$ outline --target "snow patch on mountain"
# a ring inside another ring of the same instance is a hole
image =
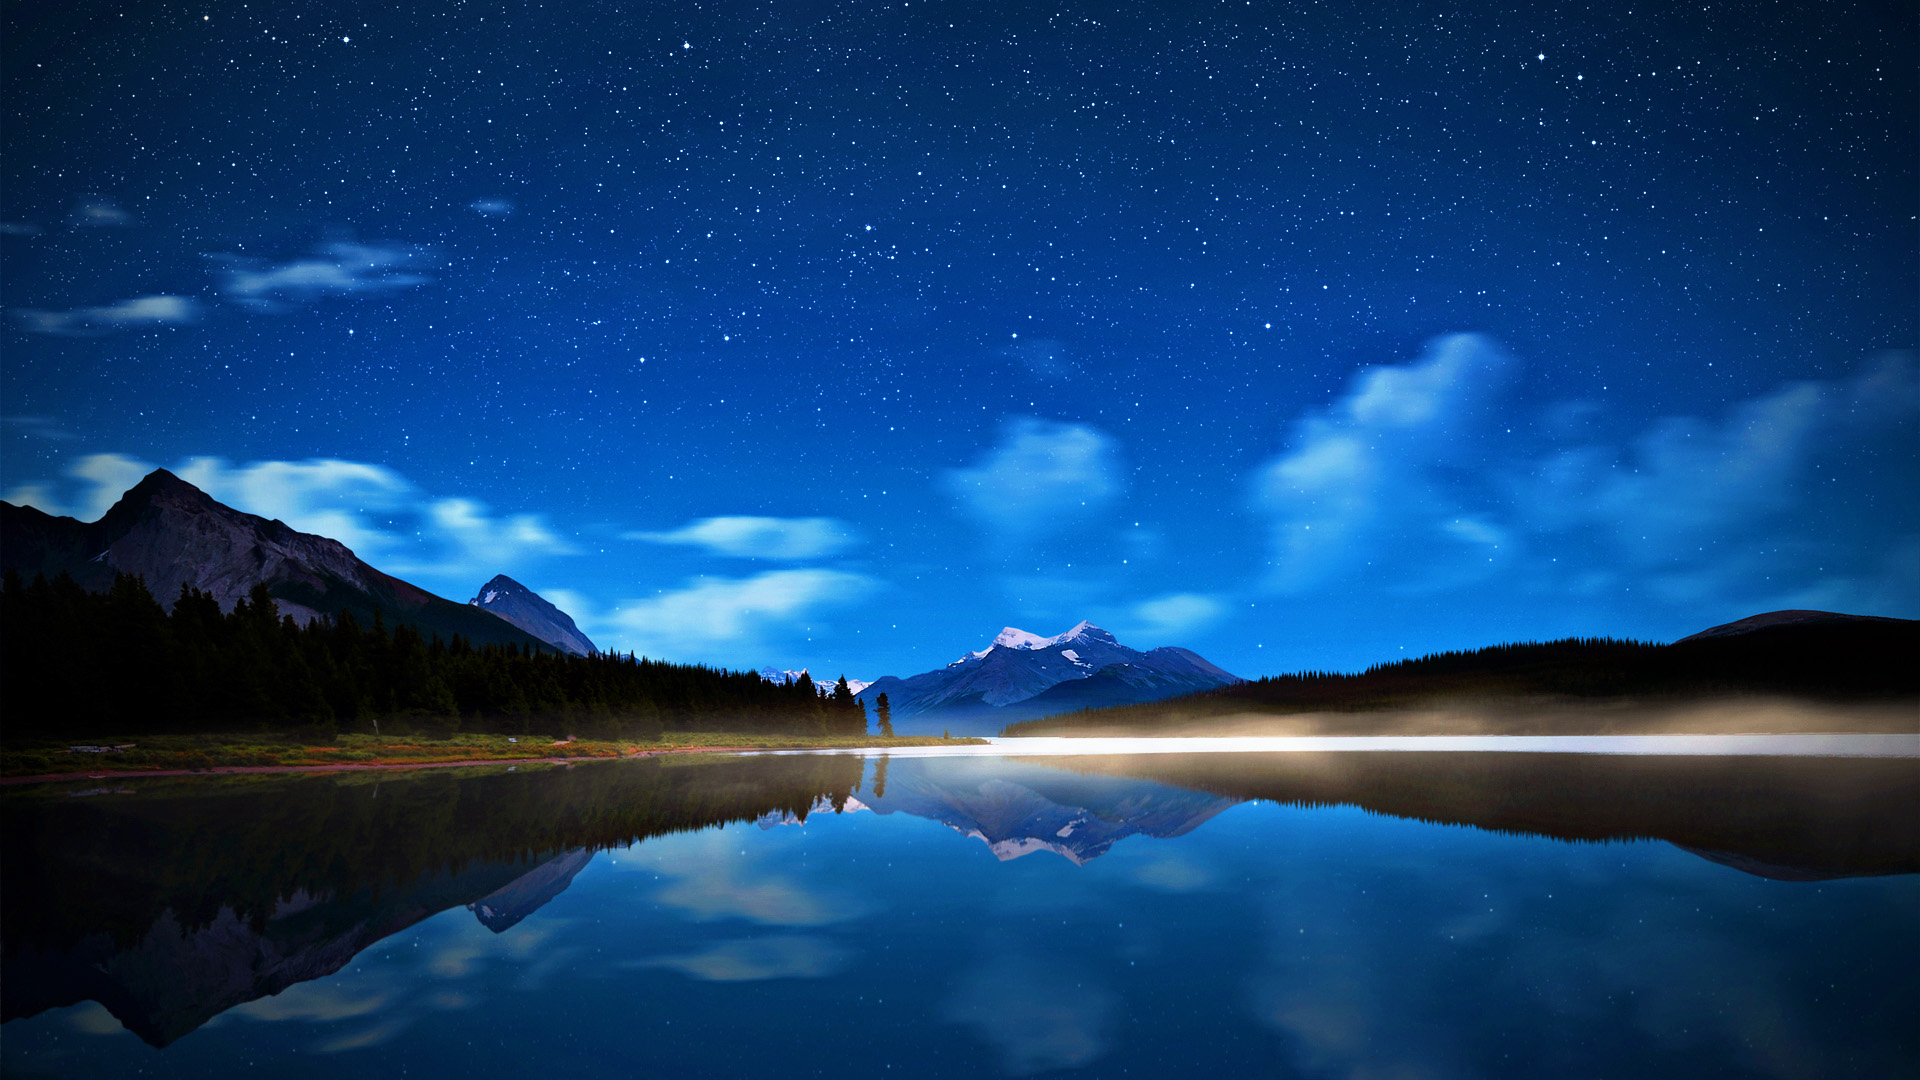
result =
[[[1013,720],[1096,705],[1141,702],[1204,690],[1242,681],[1187,650],[1167,646],[1141,652],[1121,644],[1110,632],[1083,620],[1062,633],[1047,638],[1015,627],[1004,627],[986,649],[967,653],[944,668],[905,678],[884,676],[861,695],[870,705],[881,691],[888,693],[897,730],[907,733],[993,731]]]
[[[794,670],[778,669],[770,666],[761,669],[756,673],[764,680],[778,685],[788,682],[797,682],[803,674],[812,679],[809,668]],[[850,691],[856,695],[871,685],[871,681],[865,681],[852,678],[847,679]],[[814,680],[816,684],[831,690],[836,684],[832,681],[822,683],[818,680]]]

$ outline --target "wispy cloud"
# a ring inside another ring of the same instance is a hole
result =
[[[764,925],[791,927],[821,926],[858,918],[870,910],[869,901],[840,887],[815,885],[785,873],[769,870],[752,859],[742,858],[737,839],[719,830],[680,836],[634,849],[618,865],[635,871],[643,868],[672,879],[652,897],[657,902],[677,909],[698,920],[743,919]]]
[[[1127,612],[1127,632],[1130,639],[1136,636],[1155,645],[1168,643],[1166,639],[1197,633],[1219,621],[1226,613],[1226,605],[1220,598],[1198,593],[1175,593],[1157,597],[1134,604]]]
[[[226,267],[221,286],[222,292],[236,302],[262,310],[284,310],[294,305],[334,296],[389,292],[421,285],[434,280],[423,272],[438,265],[438,260],[429,249],[419,246],[382,243],[333,242],[319,246],[311,256],[277,264],[247,256],[227,254],[209,256]]]
[[[1062,960],[1041,954],[1001,954],[963,973],[941,1010],[941,1019],[974,1028],[974,1034],[997,1050],[1003,1070],[1016,1076],[1087,1065],[1107,1053],[1120,999],[1101,979]]]
[[[970,467],[946,471],[943,483],[962,511],[1003,542],[1020,543],[1070,527],[1100,512],[1124,490],[1123,468],[1118,445],[1111,437],[1091,426],[1024,417],[1010,421],[999,443]]]
[[[42,231],[39,226],[28,222],[0,222],[0,235],[25,237],[37,235]]]
[[[160,294],[138,297],[109,305],[60,311],[32,309],[16,309],[14,315],[20,326],[29,332],[66,336],[99,336],[137,328],[193,322],[198,314],[198,304],[190,297]]]
[[[724,516],[703,519],[669,532],[634,532],[625,534],[627,538],[666,544],[697,546],[719,554],[738,557],[786,560],[804,560],[834,555],[854,543],[852,532],[844,523],[831,518],[783,518],[744,516]]]
[[[1920,384],[1911,355],[1892,356],[1846,382],[1796,382],[1732,406],[1717,418],[1680,416],[1648,421],[1638,433],[1612,439],[1582,433],[1593,408],[1563,401],[1542,409],[1553,446],[1514,437],[1518,407],[1506,390],[1517,363],[1483,337],[1442,338],[1416,363],[1364,370],[1339,402],[1297,420],[1290,447],[1255,474],[1252,503],[1270,525],[1269,591],[1298,596],[1354,587],[1434,593],[1476,586],[1577,596],[1632,590],[1665,603],[1703,605],[1716,613],[1771,604],[1899,613],[1920,606],[1920,558],[1901,566],[1902,552],[1920,553],[1920,516],[1909,493],[1920,486],[1920,470],[1911,449],[1920,412]],[[1852,478],[1844,497],[1830,481],[1843,468]]]
[[[862,574],[815,568],[772,571],[747,578],[702,577],[652,597],[626,601],[605,616],[586,611],[583,625],[593,625],[595,640],[606,640],[609,648],[673,660],[740,664],[768,650],[772,639],[804,630],[810,621],[868,596],[879,583]],[[571,612],[579,622],[583,613]]]
[[[1893,355],[1849,380],[1795,382],[1733,406],[1718,418],[1672,417],[1657,420],[1623,446],[1596,442],[1563,448],[1536,460],[1514,486],[1524,515],[1520,523],[1540,548],[1591,566],[1596,577],[1644,585],[1669,602],[1690,603],[1755,592],[1770,576],[1784,606],[1833,606],[1854,610],[1913,610],[1920,598],[1920,513],[1910,493],[1920,489],[1920,463],[1914,452],[1920,419],[1920,375],[1910,354]],[[1834,480],[1844,471],[1851,490],[1844,499],[1833,491]]]
[[[48,416],[17,415],[0,417],[0,426],[34,438],[62,442],[74,440],[79,437],[62,426],[56,418]]]
[[[483,198],[469,204],[469,209],[486,216],[507,216],[514,212],[515,206],[512,201],[502,198]]]
[[[843,971],[850,959],[847,950],[823,938],[804,935],[781,935],[769,937],[719,942],[697,952],[659,957],[627,965],[642,968],[666,968],[703,981],[731,982],[802,978],[824,978]]]
[[[1423,360],[1410,365],[1369,368],[1358,375],[1345,398],[1296,422],[1292,449],[1261,469],[1255,480],[1255,507],[1270,516],[1273,555],[1270,585],[1280,592],[1299,592],[1368,567],[1387,546],[1422,560],[1431,574],[1435,558],[1454,554],[1462,544],[1477,547],[1485,535],[1453,528],[1474,492],[1457,490],[1462,479],[1471,485],[1473,460],[1490,401],[1506,381],[1513,362],[1491,342],[1472,334],[1439,339]]]
[[[220,501],[258,516],[284,521],[296,529],[337,539],[365,559],[379,560],[401,548],[402,540],[375,522],[409,510],[419,499],[413,486],[397,473],[375,464],[332,459],[312,459],[304,461],[260,461],[238,466],[216,456],[190,458],[173,471],[183,479]]]
[[[49,514],[71,516],[83,521],[97,520],[131,487],[155,467],[120,453],[82,455],[65,470],[66,483],[39,481],[18,485],[5,493],[4,501],[20,506],[30,506]]]
[[[75,225],[87,227],[114,227],[134,224],[134,217],[111,198],[91,196],[81,200],[75,204],[71,217]]]

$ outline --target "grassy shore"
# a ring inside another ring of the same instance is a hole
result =
[[[730,749],[876,748],[954,744],[980,741],[969,738],[769,735],[715,732],[668,732],[656,741],[590,740],[557,741],[549,737],[464,734],[445,737],[342,735],[327,741],[304,741],[296,736],[215,734],[145,736],[129,739],[100,738],[83,743],[27,743],[0,747],[0,776],[19,777],[80,773],[161,772],[243,768],[308,768],[334,765],[367,766],[433,765],[443,763],[628,757],[651,753]],[[78,746],[107,747],[100,751],[80,750]]]

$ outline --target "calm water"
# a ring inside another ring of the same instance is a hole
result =
[[[1631,1076],[1883,1077],[1915,1074],[1920,1056],[1920,762],[1878,759],[1651,757],[1456,752],[1139,755],[1061,758],[690,757],[580,766],[323,777],[108,781],[5,791],[1,1067],[18,1076],[221,1076],[826,1075],[848,1077],[1034,1074],[1354,1077]]]

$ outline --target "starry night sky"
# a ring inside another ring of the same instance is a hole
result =
[[[867,678],[938,667],[1010,624],[1048,635],[1090,618],[1135,647],[1184,644],[1241,675],[1339,667],[1503,640],[1599,633],[1661,640],[1783,606],[1920,617],[1920,375],[1916,375],[1916,13],[1910,3],[1606,5],[1593,9],[1391,4],[567,3],[125,5],[15,0],[5,7],[0,145],[1,493],[90,519],[147,469],[164,464],[231,504],[344,540],[371,563],[460,601],[505,571],[562,605],[601,646],[738,667],[773,665]]]

